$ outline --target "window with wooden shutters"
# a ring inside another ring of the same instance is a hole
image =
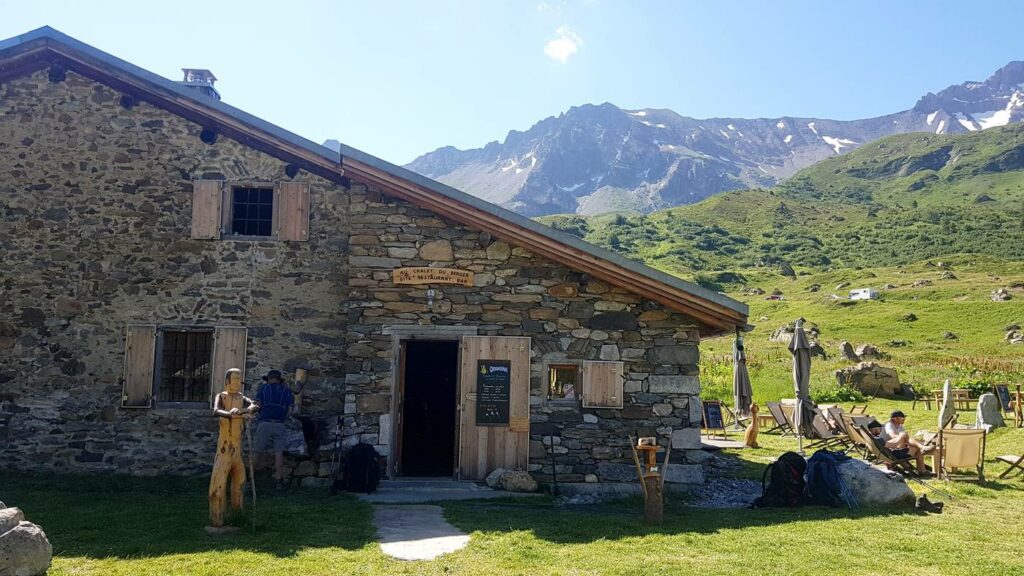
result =
[[[126,335],[126,348],[123,383],[122,408],[148,408],[152,406],[152,394],[154,381],[155,353],[157,334],[157,326],[147,325],[132,325],[127,328]]]
[[[221,235],[222,209],[222,200],[221,181],[215,180],[194,180],[193,185],[191,239],[219,239]]]
[[[213,353],[213,328],[168,328],[159,330],[157,352],[157,371],[155,393],[155,403],[159,405],[174,404],[184,407],[188,405],[205,405],[210,396],[211,378],[211,368]]]
[[[228,369],[237,368],[243,370],[243,379],[245,369],[247,329],[243,327],[217,327],[214,332],[213,353],[213,358],[211,374],[212,382],[209,400],[212,404],[212,397],[224,389],[224,377]]]
[[[582,378],[583,384],[582,401],[583,407],[598,408],[623,408],[624,363],[620,362],[596,361],[584,361],[582,368]]]
[[[279,198],[278,203],[278,231],[277,236],[279,240],[290,241],[308,241],[309,227],[310,197],[309,184],[300,182],[280,182],[278,189]]]

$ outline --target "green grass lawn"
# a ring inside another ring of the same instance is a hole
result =
[[[992,461],[997,454],[1024,452],[1024,429],[1001,429],[989,436],[987,483],[928,481],[956,495],[953,500],[932,493],[932,498],[948,502],[943,515],[925,515],[903,510],[806,508],[790,510],[708,510],[688,506],[684,495],[670,495],[663,527],[646,527],[641,521],[641,504],[636,498],[590,506],[563,507],[545,499],[446,503],[448,520],[474,536],[466,549],[431,562],[396,562],[381,554],[374,539],[370,506],[347,496],[332,497],[321,491],[303,490],[260,496],[256,533],[243,518],[241,533],[216,539],[206,536],[205,480],[112,478],[0,474],[0,494],[8,504],[19,506],[48,533],[55,550],[53,575],[218,574],[480,574],[490,576],[510,574],[672,574],[882,574],[898,567],[899,574],[1024,574],[1024,558],[1017,553],[1024,502],[1024,480],[995,480],[1005,467]],[[759,478],[764,464],[797,444],[794,439],[761,434],[762,449],[729,451],[744,463],[738,475]],[[898,407],[909,413],[909,429],[934,428],[935,412],[900,401],[872,401],[869,410],[878,416]],[[962,412],[961,421],[971,422],[974,416]],[[928,489],[912,483],[918,493]]]

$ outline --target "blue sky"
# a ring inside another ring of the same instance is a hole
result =
[[[399,164],[443,145],[477,147],[579,104],[609,102],[625,108],[670,108],[686,116],[770,117],[792,115],[848,119],[879,115],[911,107],[920,95],[966,80],[981,80],[1012,59],[1024,59],[1020,30],[1024,17],[1024,2],[762,1],[529,0],[500,2],[481,0],[382,1],[266,1],[177,0],[170,2],[0,0],[0,37],[7,38],[46,24],[161,75],[179,79],[181,67],[207,67],[219,77],[218,87],[227,102],[316,141],[333,138]]]

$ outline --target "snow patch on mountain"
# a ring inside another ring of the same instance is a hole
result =
[[[823,136],[822,139],[833,148],[834,152],[838,155],[842,148],[855,143],[854,141],[849,139],[839,138],[827,136]]]
[[[937,110],[927,115],[926,120],[927,125],[931,126],[933,123],[935,118],[939,111]]]

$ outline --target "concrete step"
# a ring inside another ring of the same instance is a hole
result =
[[[401,478],[396,480],[385,480],[380,483],[378,490],[371,494],[361,494],[357,496],[360,500],[372,503],[385,504],[406,504],[443,501],[505,498],[514,497],[532,497],[541,495],[509,492],[493,489],[481,484],[444,479]]]

